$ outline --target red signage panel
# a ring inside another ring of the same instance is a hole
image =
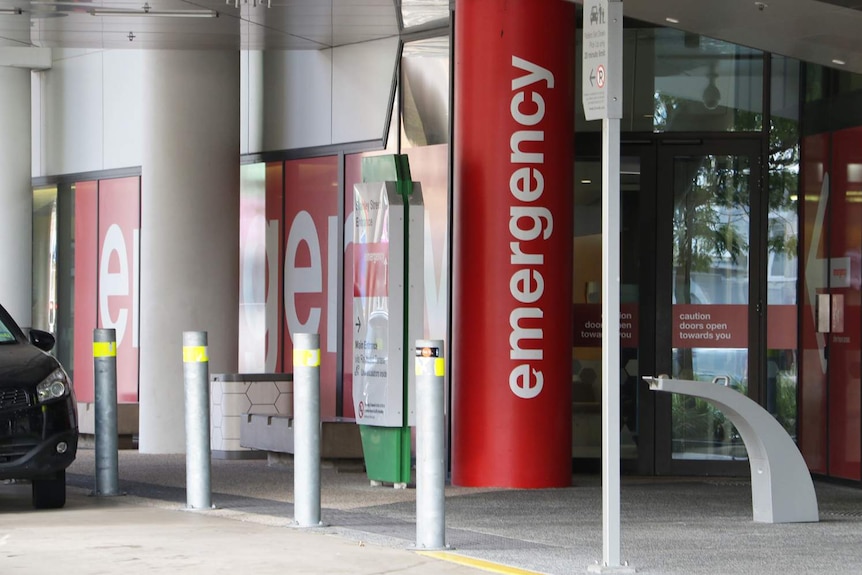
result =
[[[353,297],[389,297],[388,279],[389,253],[389,242],[374,242],[363,244],[354,244],[354,276]]]
[[[673,306],[673,348],[744,348],[748,346],[748,305],[712,305],[678,304]]]
[[[344,194],[343,201],[345,217],[344,254],[343,270],[353,270],[355,264],[353,240],[354,204],[354,184],[361,183],[361,164],[362,154],[345,155],[344,182]],[[342,364],[342,409],[343,417],[356,417],[353,402],[353,353],[344,353]],[[344,350],[353,350],[356,327],[353,312],[353,297],[343,297],[343,318],[352,318],[343,322],[342,327]],[[343,294],[351,294],[354,290],[353,274],[343,273]]]
[[[837,131],[833,135],[832,160],[833,164],[828,248],[830,267],[831,323],[828,344],[829,356],[828,429],[829,447],[828,472],[830,476],[856,480],[862,479],[862,381],[860,377],[860,331],[862,307],[862,292],[860,288],[860,255],[862,251],[862,162],[862,127]]]
[[[827,473],[827,426],[823,424],[827,419],[827,381],[826,374],[825,335],[817,330],[818,296],[825,289],[826,281],[823,263],[827,257],[826,248],[828,241],[825,225],[825,216],[828,211],[830,137],[829,133],[804,137],[801,146],[802,158],[800,176],[801,184],[800,197],[816,199],[816,201],[800,201],[802,231],[800,244],[803,259],[799,268],[803,276],[801,323],[801,350],[799,374],[799,442],[800,449],[810,469],[817,473]]]
[[[292,369],[293,347],[291,333],[317,333],[320,337],[321,352],[320,383],[321,417],[334,417],[336,413],[336,371],[338,279],[339,246],[338,191],[338,157],[323,157],[284,162],[284,171],[283,302],[285,334],[282,347],[282,363],[288,370]]]
[[[98,315],[100,328],[113,328],[116,334],[117,352],[117,389],[119,402],[134,403],[138,401],[139,329],[139,274],[140,190],[139,177],[117,179],[99,181],[99,221]]]
[[[602,313],[601,304],[573,304],[573,347],[602,347]],[[638,348],[638,304],[620,304],[620,345],[624,348]]]
[[[281,294],[283,293],[283,222],[284,200],[283,162],[275,162],[266,164],[265,180],[266,248],[265,312],[266,316],[265,355],[265,367],[267,372],[285,372],[280,352],[283,339],[283,303]]]
[[[767,348],[771,350],[796,350],[797,344],[797,305],[769,305],[767,309]]]
[[[98,326],[98,312],[97,289],[99,244],[98,231],[98,183],[94,181],[76,183],[74,190],[75,198],[75,239],[74,316],[74,349],[73,372],[75,393],[78,400],[83,403],[91,403],[95,401],[94,390],[93,330]]]

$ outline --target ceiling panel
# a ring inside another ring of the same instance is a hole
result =
[[[0,0],[0,10],[20,9],[21,15],[0,15],[0,45],[25,45],[78,48],[148,48],[193,49],[224,48],[314,50],[399,35],[399,24],[422,26],[432,22],[445,22],[450,0],[148,0],[150,10],[209,10],[218,12],[218,18],[181,18],[154,16],[91,16],[94,8],[142,10],[145,0],[86,0],[70,1],[32,0]],[[862,11],[858,10],[862,0],[700,0],[624,0],[624,12],[626,16],[800,59],[862,73]]]
[[[0,14],[0,45],[31,45],[43,47],[84,48],[185,49],[320,49],[399,35],[395,1],[391,0],[100,0],[91,1],[0,0],[0,10],[19,9],[21,14]],[[179,17],[181,11],[194,11],[218,17]],[[120,14],[93,15],[94,11],[109,9]],[[171,13],[158,15],[154,12]]]

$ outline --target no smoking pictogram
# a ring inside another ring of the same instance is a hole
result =
[[[598,88],[603,88],[605,84],[606,76],[605,67],[602,65],[598,65],[597,70],[596,79]]]

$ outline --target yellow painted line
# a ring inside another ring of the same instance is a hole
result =
[[[320,349],[312,350],[305,350],[293,349],[293,365],[300,367],[319,367],[321,360]]]
[[[93,358],[108,357],[116,357],[117,353],[116,342],[93,342]]]
[[[449,562],[466,566],[485,571],[507,575],[544,575],[541,573],[522,569],[501,564],[460,555],[444,551],[417,551],[418,554]]]
[[[206,346],[183,346],[183,363],[199,363],[208,362],[208,354]]]

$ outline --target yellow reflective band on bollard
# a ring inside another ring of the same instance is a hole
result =
[[[301,367],[319,367],[321,360],[320,349],[312,350],[305,350],[293,349],[293,365]]]
[[[433,364],[434,376],[441,377],[445,375],[445,362],[444,358],[434,358]],[[424,374],[423,368],[424,364],[420,359],[425,359],[417,357],[415,363],[415,375],[420,376]]]
[[[93,358],[110,357],[116,357],[117,353],[116,342],[93,342]]]
[[[183,363],[199,363],[208,362],[208,354],[206,346],[183,346]]]

